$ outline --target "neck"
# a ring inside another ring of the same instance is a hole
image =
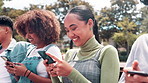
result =
[[[40,48],[42,48],[46,46],[45,44],[39,44],[38,46],[37,44],[37,49]]]
[[[2,41],[4,42],[1,42],[2,48],[3,49],[7,49],[7,48],[9,45],[12,39],[12,37],[7,37],[9,38],[4,38],[6,39]]]

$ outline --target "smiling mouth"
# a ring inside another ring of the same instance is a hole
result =
[[[34,39],[29,39],[27,40],[32,41]]]
[[[74,42],[78,40],[78,38],[74,38],[72,39]]]

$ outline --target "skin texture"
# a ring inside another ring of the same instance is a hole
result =
[[[92,25],[93,27],[93,23],[92,19],[89,19],[88,23],[87,24],[83,21],[78,20],[79,16],[78,18],[78,15],[74,14],[68,14],[65,18],[64,23],[65,29],[67,32],[67,36],[74,42],[76,46],[83,46],[81,45],[85,44],[86,41],[90,39],[93,35],[92,30],[91,32]]]
[[[30,43],[37,46],[37,48],[41,48],[45,46],[46,46],[46,44],[38,38],[38,36],[34,33],[30,33],[27,31],[26,30],[27,33],[25,37],[27,39],[31,42]]]
[[[0,43],[1,43],[3,48],[0,50],[0,54],[1,53],[7,48],[11,41],[12,37],[12,33],[9,27],[5,26],[0,26]]]

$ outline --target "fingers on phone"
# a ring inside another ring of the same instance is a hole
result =
[[[56,57],[48,53],[46,53],[47,55],[51,57],[51,58],[55,60],[55,62],[62,63],[62,61]]]

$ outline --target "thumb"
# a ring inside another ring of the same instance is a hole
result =
[[[139,71],[140,69],[138,65],[139,65],[138,61],[136,60],[135,60],[132,65],[133,70]]]

